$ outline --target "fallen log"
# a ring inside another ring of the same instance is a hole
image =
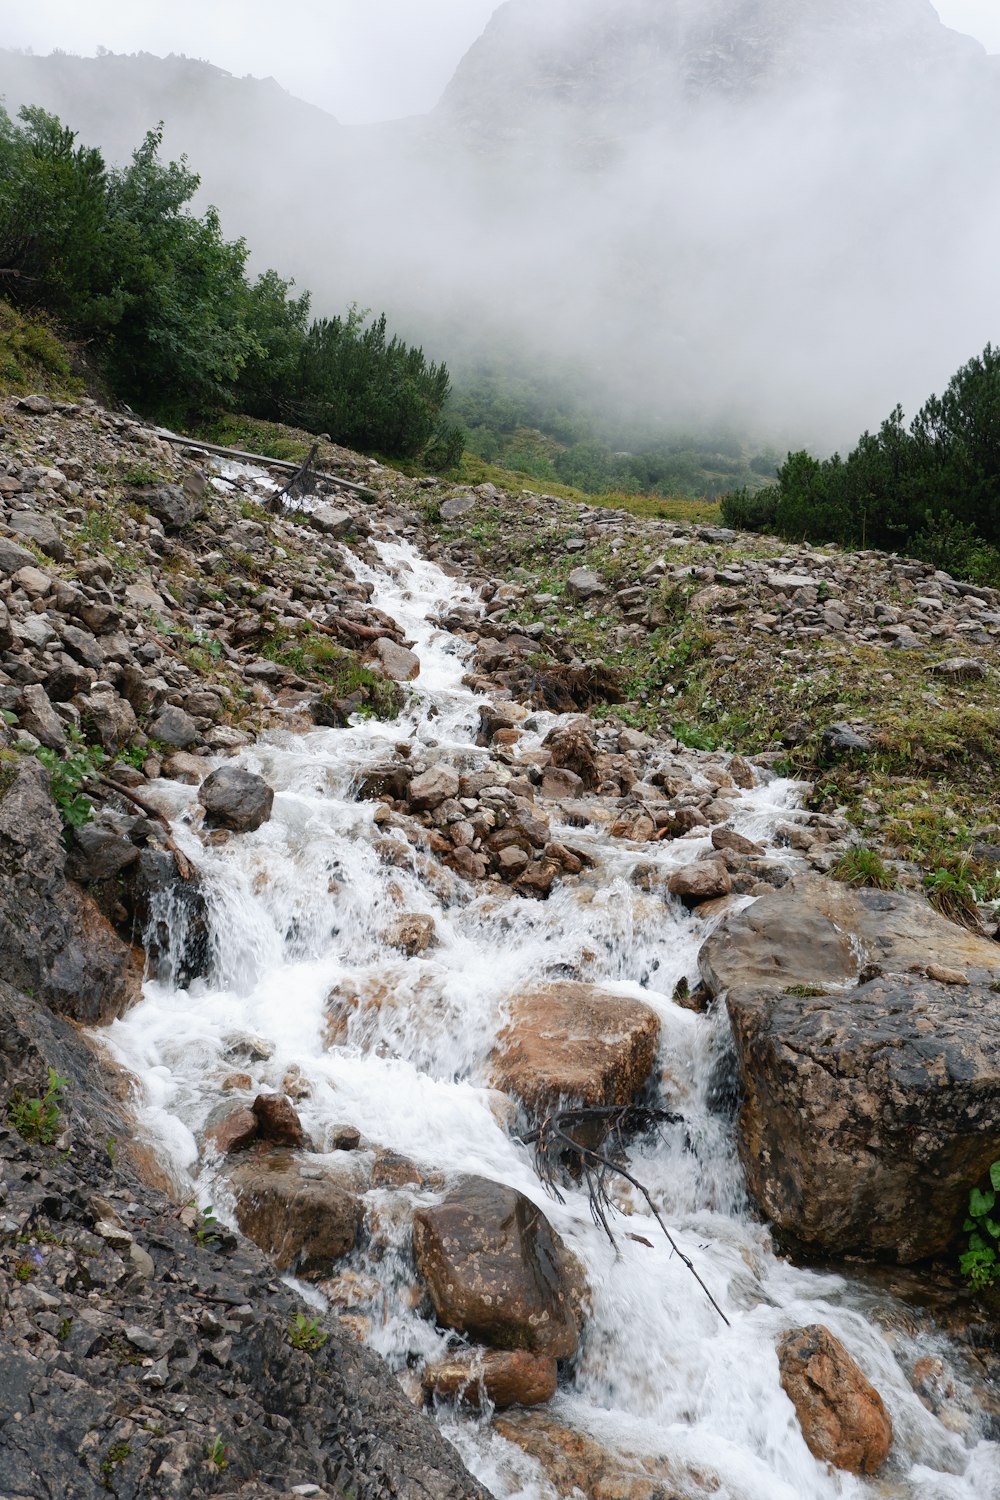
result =
[[[249,463],[267,468],[275,468],[295,475],[301,468],[300,464],[181,436],[166,429],[157,428],[156,436],[176,446],[227,458],[237,462]],[[352,491],[374,500],[379,498],[378,493],[367,486],[343,478],[325,470],[320,470],[322,478],[338,487]]]

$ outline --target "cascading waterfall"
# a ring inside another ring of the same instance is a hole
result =
[[[586,1268],[591,1305],[578,1362],[549,1410],[608,1449],[668,1458],[679,1474],[712,1475],[720,1500],[829,1500],[876,1495],[928,1500],[983,1500],[1000,1492],[1000,1450],[982,1436],[972,1399],[966,1431],[953,1431],[923,1406],[903,1374],[897,1354],[942,1356],[962,1391],[960,1361],[944,1336],[910,1335],[888,1299],[845,1276],[803,1270],[775,1256],[768,1232],[748,1213],[731,1123],[709,1100],[728,1041],[724,1014],[696,1015],[671,1000],[678,979],[696,976],[696,957],[709,925],[629,879],[638,862],[668,870],[691,859],[697,843],[633,845],[612,839],[596,824],[562,832],[595,860],[595,869],[537,902],[470,885],[411,847],[387,864],[375,804],[354,800],[356,780],[402,742],[473,771],[490,760],[475,744],[481,700],[461,684],[470,648],[430,622],[469,593],[402,541],[381,541],[379,568],[357,561],[356,574],[415,642],[422,671],[400,720],[298,734],[271,732],[240,758],[276,790],[273,818],[253,835],[202,845],[195,789],[168,781],[149,789],[202,874],[211,912],[212,977],[183,989],[154,978],[141,1003],[105,1034],[118,1059],[141,1080],[140,1123],[176,1177],[224,1216],[232,1207],[216,1167],[200,1159],[199,1141],[228,1072],[246,1067],[257,1087],[281,1089],[289,1070],[298,1070],[309,1093],[296,1106],[319,1151],[342,1121],[357,1126],[366,1140],[406,1155],[428,1173],[473,1173],[513,1186],[533,1198]],[[664,1107],[682,1111],[686,1124],[634,1145],[630,1162],[724,1309],[732,1327],[724,1326],[637,1197],[621,1194],[626,1226],[649,1244],[619,1234],[616,1250],[593,1222],[584,1193],[568,1188],[562,1204],[545,1195],[527,1150],[499,1123],[487,1062],[511,994],[547,976],[580,977],[653,1006],[663,1023],[658,1073]],[[837,1473],[812,1458],[779,1382],[775,1340],[786,1328],[819,1321],[844,1341],[881,1393],[897,1434],[890,1465],[876,1482]],[[399,1373],[444,1353],[448,1337],[411,1309],[407,1203],[435,1200],[429,1189],[369,1191],[370,1246],[355,1251],[350,1265],[382,1288],[381,1315],[368,1326],[368,1340]],[[469,1466],[497,1496],[544,1500],[555,1494],[535,1462],[480,1420],[444,1410],[439,1418]],[[773,844],[775,824],[795,815],[797,789],[774,781],[737,797],[737,831]],[[439,940],[429,951],[407,958],[381,936],[400,912],[432,915]],[[336,985],[362,997],[340,1045],[327,1046],[325,1002]],[[522,744],[537,747],[556,718],[537,713]]]

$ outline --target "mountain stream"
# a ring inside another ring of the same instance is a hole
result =
[[[548,901],[525,900],[492,883],[466,884],[426,854],[387,864],[379,854],[378,803],[355,800],[358,779],[405,741],[415,755],[475,771],[492,752],[475,746],[483,700],[462,684],[472,647],[432,622],[473,595],[405,542],[385,532],[376,543],[380,566],[356,561],[356,576],[374,586],[373,602],[400,623],[422,667],[400,719],[301,733],[272,731],[239,757],[276,789],[273,818],[254,834],[203,843],[195,788],[165,780],[148,791],[172,821],[176,839],[200,869],[211,908],[212,976],[185,989],[151,978],[142,1002],[102,1036],[140,1083],[139,1123],[183,1191],[232,1222],[233,1204],[212,1153],[202,1153],[202,1135],[228,1072],[249,1068],[255,1089],[281,1089],[291,1070],[303,1084],[295,1108],[320,1148],[343,1121],[359,1128],[363,1141],[403,1154],[428,1174],[476,1174],[517,1188],[537,1204],[586,1269],[591,1305],[579,1354],[546,1414],[611,1452],[666,1461],[678,1492],[727,1500],[838,1500],[877,1496],[914,1500],[985,1500],[1000,1494],[1000,1448],[989,1440],[959,1354],[944,1335],[917,1328],[906,1307],[862,1278],[803,1269],[780,1257],[747,1203],[730,1118],[713,1100],[729,1040],[724,1007],[702,1016],[672,1002],[677,981],[697,979],[697,953],[710,927],[672,899],[642,891],[630,878],[637,863],[676,867],[704,847],[692,840],[637,845],[610,837],[598,824],[552,831],[588,852],[595,868],[556,885]],[[654,1007],[662,1022],[659,1104],[682,1112],[687,1125],[635,1143],[629,1162],[731,1322],[726,1328],[638,1196],[623,1197],[612,1247],[580,1189],[567,1186],[562,1204],[545,1193],[527,1149],[499,1122],[488,1062],[510,996],[543,978],[580,977]],[[814,1460],[780,1382],[774,1343],[787,1328],[822,1322],[846,1345],[883,1397],[896,1430],[893,1451],[880,1477],[863,1481]],[[354,1325],[411,1388],[424,1362],[444,1356],[450,1337],[415,1309],[408,1220],[414,1204],[438,1201],[429,1187],[375,1188],[366,1194],[366,1227],[347,1265],[378,1292],[376,1309]],[[479,1416],[441,1406],[437,1420],[491,1493],[506,1500],[552,1500],[557,1493],[536,1462]],[[774,825],[796,817],[796,784],[773,780],[736,797],[736,830],[775,849]],[[338,1046],[326,1044],[325,997],[343,984],[389,997],[355,1020]],[[942,1360],[955,1397],[939,1419],[919,1400],[904,1373],[920,1356]],[[379,937],[400,911],[432,915],[438,943],[411,958]],[[519,750],[537,748],[556,718],[540,712],[527,721]]]

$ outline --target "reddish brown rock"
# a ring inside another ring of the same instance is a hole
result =
[[[260,1138],[272,1145],[299,1148],[305,1147],[309,1144],[298,1115],[288,1098],[281,1094],[257,1095],[252,1106],[252,1111],[258,1122]]]
[[[787,1332],[778,1345],[781,1385],[794,1405],[806,1444],[816,1458],[855,1474],[874,1474],[884,1464],[892,1444],[893,1428],[882,1399],[844,1347],[822,1324]]]
[[[588,984],[558,981],[518,995],[510,1003],[510,1021],[500,1036],[493,1068],[493,1085],[518,1097],[537,1118],[563,1103],[572,1106],[603,1106],[633,1103],[651,1073],[659,1039],[659,1021],[653,1009],[640,1002],[606,993]]]
[[[483,1403],[484,1397],[498,1409],[503,1410],[516,1405],[530,1407],[545,1403],[553,1397],[557,1388],[557,1361],[550,1356],[518,1351],[476,1349],[430,1365],[425,1370],[421,1381],[426,1392],[438,1398],[477,1408]]]
[[[538,1208],[519,1192],[484,1178],[463,1178],[439,1205],[417,1210],[413,1221],[413,1246],[418,1273],[426,1283],[440,1323],[497,1349],[523,1349],[561,1359],[574,1355],[579,1341],[580,1270]]]
[[[495,1420],[494,1431],[536,1459],[560,1500],[633,1500],[697,1500],[718,1493],[721,1484],[714,1474],[703,1472],[695,1473],[665,1459],[622,1451],[610,1452],[589,1436],[568,1427],[546,1411],[513,1411]]]
[[[258,1136],[259,1126],[258,1118],[251,1110],[243,1108],[233,1111],[206,1132],[206,1139],[214,1145],[221,1155],[227,1155],[248,1148]]]
[[[329,1276],[336,1262],[353,1248],[362,1217],[361,1201],[331,1173],[303,1178],[301,1162],[285,1151],[276,1151],[243,1162],[231,1172],[230,1180],[236,1202],[236,1215],[240,1230],[271,1256],[280,1271],[294,1270],[296,1274],[309,1279]]]
[[[722,860],[706,859],[696,861],[679,869],[672,874],[668,883],[668,892],[681,898],[686,905],[692,906],[729,895],[732,889],[731,876]]]

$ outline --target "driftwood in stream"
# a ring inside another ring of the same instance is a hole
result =
[[[194,871],[190,862],[173,839],[169,822],[165,815],[144,799],[118,783],[94,771],[88,779],[91,783],[95,783],[136,806],[147,816],[159,823],[163,831],[164,842],[172,855],[179,875],[185,882],[192,878]]]
[[[536,1169],[547,1190],[560,1202],[564,1202],[558,1180],[565,1168],[582,1178],[587,1191],[593,1218],[616,1245],[609,1217],[617,1211],[608,1191],[609,1176],[619,1175],[641,1193],[670,1246],[694,1278],[721,1319],[729,1327],[729,1321],[688,1257],[678,1246],[646,1187],[618,1160],[581,1142],[573,1133],[598,1124],[624,1157],[625,1137],[640,1131],[648,1131],[664,1124],[683,1124],[683,1117],[670,1112],[630,1105],[583,1108],[560,1111],[545,1118],[539,1127],[521,1138],[524,1143],[535,1147]]]
[[[181,436],[166,429],[157,428],[156,435],[174,446],[230,459],[234,461],[294,474],[301,468],[300,464],[221,445]],[[352,491],[372,500],[379,499],[378,493],[365,485],[345,479],[322,468],[319,473],[324,481],[340,488]]]
[[[314,442],[302,464],[285,486],[270,497],[267,503],[268,510],[274,513],[281,513],[285,499],[296,493],[301,493],[311,488],[309,481],[310,471],[315,461],[319,446],[318,442]]]

